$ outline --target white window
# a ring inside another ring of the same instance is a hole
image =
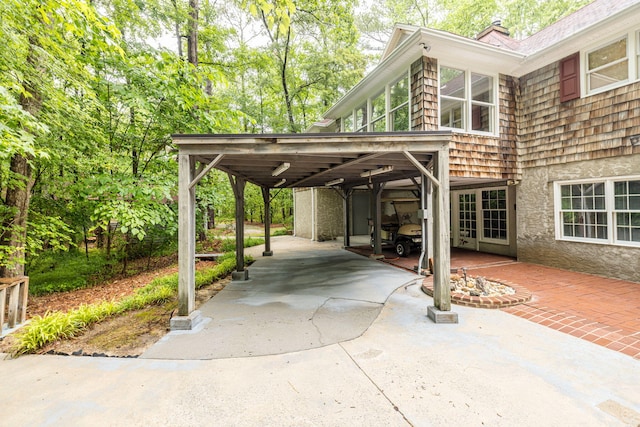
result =
[[[627,43],[627,36],[591,51],[586,54],[587,91],[590,92],[618,85],[629,80],[629,65]]]
[[[583,95],[588,95],[598,93],[618,87],[640,80],[640,32],[635,31],[623,34],[582,52],[581,66],[583,78]]]
[[[614,219],[616,228],[615,233],[616,240],[622,242],[640,242],[640,179],[638,180],[622,181],[614,182]]]
[[[371,127],[371,131],[376,132],[382,132],[386,131],[386,99],[385,92],[383,91],[373,98],[371,102],[372,115]]]
[[[640,246],[640,176],[630,178],[611,178],[587,181],[559,182],[555,184],[556,210],[556,239],[564,240],[632,246]]]
[[[482,207],[483,229],[483,236],[485,240],[497,240],[506,241],[508,228],[507,223],[507,202],[506,189],[482,190]]]
[[[410,131],[409,108],[409,101],[410,97],[409,92],[409,79],[406,75],[391,85],[389,98],[390,102],[390,131]]]
[[[410,111],[409,107],[410,93],[409,76],[407,70],[402,76],[386,86],[369,99],[347,115],[342,118],[342,131],[347,132],[359,132],[410,131]]]
[[[460,129],[467,131],[490,133],[496,133],[496,99],[494,77],[445,66],[440,66],[439,71],[440,80],[439,84],[440,92],[440,126],[444,128]]]

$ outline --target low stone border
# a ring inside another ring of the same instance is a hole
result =
[[[451,299],[452,303],[459,305],[479,308],[496,309],[513,306],[530,301],[532,297],[532,293],[524,287],[501,280],[486,278],[488,280],[506,285],[513,288],[516,294],[492,297],[472,296],[466,295],[456,292],[451,292]],[[430,279],[430,282],[424,281],[421,287],[422,291],[433,298],[433,283]]]

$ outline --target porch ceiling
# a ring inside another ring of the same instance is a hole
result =
[[[263,187],[274,188],[283,179],[287,180],[279,188],[314,187],[326,186],[327,182],[343,179],[342,186],[349,188],[373,182],[396,181],[421,175],[415,166],[403,153],[408,151],[423,165],[428,164],[436,152],[447,148],[450,138],[450,132],[404,132],[400,133],[364,133],[260,135],[172,135],[180,150],[180,154],[187,154],[202,164],[207,165],[221,155],[215,167]],[[390,171],[369,177],[361,175],[369,171],[387,167]],[[291,166],[274,177],[274,172],[284,162]]]

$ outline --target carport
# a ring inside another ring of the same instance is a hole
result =
[[[172,329],[191,329],[198,321],[198,313],[194,312],[195,300],[195,229],[196,188],[199,181],[214,167],[227,173],[234,192],[236,203],[236,257],[237,265],[234,280],[248,280],[248,272],[244,267],[244,189],[247,181],[261,187],[265,208],[265,256],[270,256],[269,209],[272,188],[332,187],[341,194],[346,208],[351,192],[355,187],[368,187],[372,192],[374,243],[376,253],[380,253],[380,195],[386,182],[422,178],[422,203],[423,229],[432,228],[433,248],[426,248],[423,242],[423,258],[426,250],[433,250],[434,307],[430,307],[429,316],[435,321],[449,322],[451,305],[449,285],[450,258],[449,251],[449,132],[412,132],[386,133],[269,134],[199,135],[172,135],[178,148],[179,176],[178,202],[179,206],[179,300],[178,315],[172,319]],[[348,221],[345,221],[345,245],[349,244]]]

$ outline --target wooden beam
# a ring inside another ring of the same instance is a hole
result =
[[[272,256],[273,252],[271,251],[270,238],[271,215],[270,206],[271,199],[270,196],[270,189],[267,187],[261,187],[261,189],[264,205],[264,222],[265,244],[265,249],[263,252],[263,256]]]
[[[225,155],[219,154],[215,159],[208,163],[206,167],[201,171],[198,174],[190,183],[189,186],[190,189],[194,187],[205,175],[221,161],[224,156]]]
[[[382,253],[381,230],[381,195],[384,188],[384,183],[377,182],[373,182],[371,188],[371,208],[373,224],[373,247],[374,255],[378,255]]]
[[[330,168],[314,174],[295,182],[290,185],[293,186],[298,186],[308,181],[325,175],[332,172],[347,168],[356,164],[360,163],[379,157],[383,155],[383,153],[376,153],[372,154],[366,155],[360,157]]]
[[[433,207],[435,216],[434,222],[434,304],[436,308],[442,311],[451,311],[450,278],[450,233],[449,224],[450,220],[449,211],[450,207],[449,192],[449,161],[448,150],[442,150],[437,153],[437,159],[434,165],[436,175],[440,184],[434,190],[434,194]]]
[[[195,188],[190,186],[193,176],[194,166],[194,162],[188,154],[178,154],[179,169],[178,198],[178,247],[179,269],[178,304],[178,316],[187,316],[194,310],[195,302]]]
[[[235,197],[235,201],[236,245],[236,271],[239,273],[244,272],[244,215],[245,211],[244,206],[244,191],[246,183],[245,178],[238,176],[235,177],[229,173],[228,175]]]
[[[344,247],[350,247],[350,236],[351,232],[350,217],[350,212],[351,198],[353,191],[352,187],[348,189],[343,189],[343,220],[344,222],[343,227],[344,231],[343,240]]]
[[[423,176],[428,177],[435,186],[437,187],[441,186],[439,180],[434,177],[423,164],[416,159],[409,151],[402,152],[408,160],[420,171]]]

